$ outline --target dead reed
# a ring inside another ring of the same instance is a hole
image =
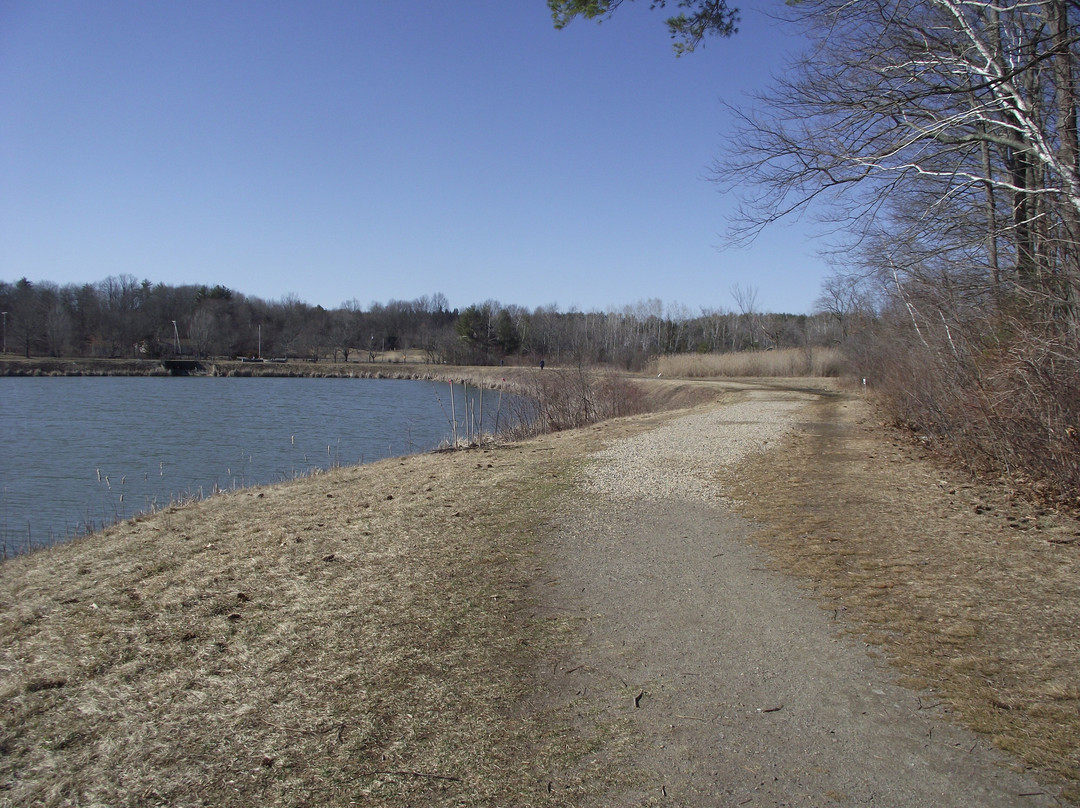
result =
[[[752,351],[718,354],[685,354],[659,356],[650,366],[650,374],[676,378],[771,377],[834,377],[842,374],[845,364],[843,354],[839,349],[833,348],[814,347],[802,349],[787,349],[764,351]]]
[[[513,421],[507,432],[508,438],[518,438],[576,428],[612,418],[643,413],[646,408],[645,398],[638,383],[624,376],[607,371],[578,366],[537,371],[527,378],[518,378],[516,389],[522,397],[511,412]]]

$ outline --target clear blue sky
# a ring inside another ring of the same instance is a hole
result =
[[[826,269],[808,227],[798,223],[768,231],[750,249],[719,249],[733,202],[706,179],[731,127],[720,100],[736,101],[765,83],[795,45],[762,13],[781,1],[744,4],[740,34],[676,59],[660,11],[650,12],[646,0],[626,5],[602,25],[580,19],[564,31],[554,31],[545,0],[314,0],[0,0],[0,278],[84,283],[123,273],[171,284],[220,284],[270,301],[289,294],[329,308],[355,298],[363,305],[443,292],[455,308],[493,298],[507,304],[603,310],[653,298],[690,307],[734,308],[731,286],[757,287],[759,309],[809,313]]]

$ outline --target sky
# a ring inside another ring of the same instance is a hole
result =
[[[625,4],[605,22],[579,20],[557,32],[544,0],[182,0],[0,0],[0,279],[82,284],[124,274],[167,284],[219,284],[266,301],[291,296],[328,308],[444,294],[453,309],[490,300],[522,306],[605,311],[656,299],[691,309],[736,309],[732,288],[755,291],[758,310],[809,314],[828,270],[810,223],[776,225],[747,248],[725,247],[723,235],[737,202],[708,178],[733,128],[723,102],[741,103],[778,73],[800,42],[779,32],[769,15],[783,0],[743,3],[740,33],[677,59],[661,12],[643,1]]]

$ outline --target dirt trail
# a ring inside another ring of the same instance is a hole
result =
[[[814,396],[801,392],[757,390],[739,402],[680,419],[597,452],[585,473],[582,496],[566,506],[550,526],[550,573],[539,595],[550,614],[570,619],[581,641],[540,675],[544,686],[565,712],[576,716],[578,731],[596,736],[595,750],[576,770],[554,773],[547,789],[573,799],[581,781],[609,771],[615,788],[598,801],[602,805],[771,806],[875,805],[880,806],[1041,806],[1058,804],[1039,784],[1009,768],[1010,761],[982,738],[941,720],[918,693],[896,686],[894,671],[868,655],[864,644],[839,637],[835,618],[799,592],[793,579],[767,569],[767,560],[746,541],[752,527],[725,505],[716,477],[723,468],[755,456],[793,427],[794,417]]]

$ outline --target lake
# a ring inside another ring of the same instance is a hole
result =
[[[454,435],[453,412],[459,436],[476,427],[480,411],[478,391],[470,387],[467,406],[462,385],[420,381],[308,378],[3,378],[0,382],[0,552],[5,557],[93,531],[144,511],[162,508],[175,501],[207,496],[218,491],[287,480],[340,465],[350,465],[434,449]],[[488,391],[483,400],[483,431],[508,424],[511,396]]]

